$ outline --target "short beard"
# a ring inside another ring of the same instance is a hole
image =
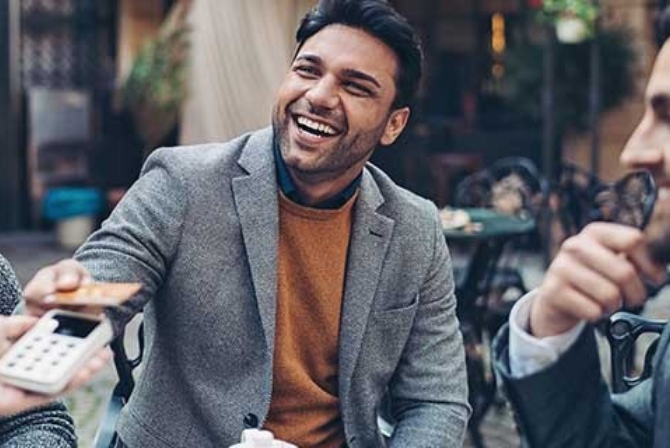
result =
[[[661,238],[650,240],[648,243],[648,249],[651,259],[656,263],[666,265],[670,265],[670,234],[666,234]]]
[[[670,265],[670,224],[668,215],[666,209],[661,204],[657,202],[650,218],[649,222],[644,230],[644,234],[646,242],[646,248],[652,261],[659,264]]]

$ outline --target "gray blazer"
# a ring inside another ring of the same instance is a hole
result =
[[[523,433],[531,448],[670,448],[670,325],[666,328],[661,337],[654,360],[652,377],[623,394],[610,395],[608,388],[600,375],[600,363],[593,328],[587,327],[575,344],[554,364],[535,374],[519,379],[510,377],[508,350],[509,329],[505,325],[494,342],[495,364],[497,372],[502,376],[508,396],[514,408]]]
[[[148,159],[139,179],[99,231],[75,255],[100,280],[139,281],[145,286],[137,298],[113,314],[118,328],[145,305],[147,352],[143,374],[119,421],[118,431],[129,447],[225,447],[238,441],[245,422],[263,424],[271,398],[277,283],[278,203],[271,129],[265,129],[226,143],[158,150]],[[351,447],[385,446],[376,425],[377,410],[387,386],[393,399],[393,412],[398,421],[390,446],[415,447],[461,446],[468,414],[464,353],[456,315],[451,263],[434,205],[396,186],[386,175],[371,165],[363,173],[359,197],[355,206],[340,330],[339,391],[347,444]]]
[[[62,403],[54,403],[43,407],[7,417],[0,417],[0,447],[7,448],[39,448],[43,447],[60,448],[73,448],[77,446],[74,424]],[[0,255],[0,314],[6,315],[11,313],[16,306],[21,296],[20,286],[12,269],[6,259]]]

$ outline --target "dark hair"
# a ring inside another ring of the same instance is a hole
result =
[[[666,6],[658,15],[656,19],[656,38],[658,46],[661,47],[670,36],[670,6]]]
[[[395,11],[386,0],[320,0],[316,7],[306,14],[301,23],[296,34],[296,40],[298,45],[297,52],[301,48],[305,41],[329,25],[339,24],[361,29],[380,40],[390,47],[396,55],[398,60],[398,70],[396,76],[396,84],[397,92],[393,104],[394,108],[409,106],[413,101],[418,88],[422,70],[422,54],[419,39],[414,30],[404,17]]]

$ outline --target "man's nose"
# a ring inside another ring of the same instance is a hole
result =
[[[321,109],[333,109],[337,104],[339,100],[338,98],[336,84],[331,78],[324,77],[310,87],[305,94],[305,97],[314,108]]]
[[[626,144],[620,156],[620,161],[623,166],[630,169],[649,169],[653,171],[654,168],[664,163],[664,153],[663,148],[666,143],[657,124],[644,119],[633,133]]]

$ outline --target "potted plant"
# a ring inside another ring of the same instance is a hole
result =
[[[142,141],[145,157],[174,129],[178,122],[182,106],[187,97],[187,75],[190,40],[189,39],[190,30],[186,19],[192,0],[179,0],[172,9],[168,18],[155,37],[146,42],[135,58],[129,74],[121,87],[121,102],[123,107],[131,116],[135,129]]]
[[[541,20],[550,23],[555,27],[558,40],[564,43],[579,43],[593,36],[595,29],[595,24],[599,14],[599,7],[595,0],[535,0],[531,6],[536,6]]]
[[[590,68],[591,48],[587,42],[580,44],[569,44],[559,43],[555,49],[554,96],[554,118],[557,135],[561,135],[568,130],[580,132],[589,129],[589,105],[590,85],[585,80],[590,79]],[[507,103],[527,120],[536,120],[542,116],[542,97],[545,86],[543,80],[543,65],[537,62],[542,60],[546,47],[540,42],[528,42],[509,49],[505,57],[504,96]],[[601,72],[608,74],[601,79],[601,106],[603,113],[620,105],[634,92],[637,56],[628,30],[620,28],[607,28],[600,31],[598,37],[600,44],[599,61]]]
[[[114,110],[106,122],[108,137],[105,141],[114,157],[105,167],[106,198],[108,210],[112,210],[124,195],[128,188],[136,179],[143,161],[156,147],[173,143],[178,127],[182,106],[187,98],[188,62],[190,51],[190,29],[187,19],[193,0],[176,0],[157,33],[146,41],[135,57],[128,75],[121,81],[115,102]]]

